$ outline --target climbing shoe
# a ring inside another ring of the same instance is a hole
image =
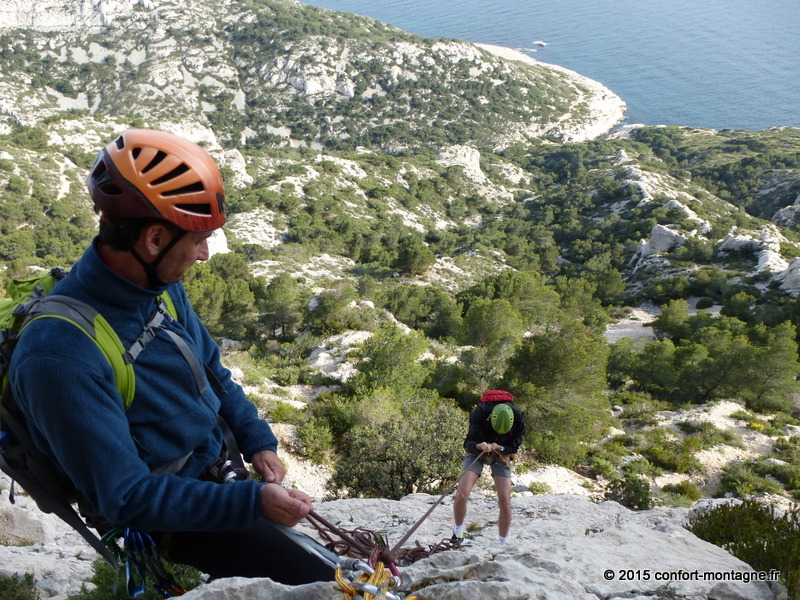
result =
[[[450,539],[451,544],[453,548],[457,549],[461,547],[465,540],[465,538],[463,534],[459,537],[454,532],[452,536]]]

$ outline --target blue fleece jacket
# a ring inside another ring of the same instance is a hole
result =
[[[100,514],[111,523],[156,531],[206,531],[248,528],[261,513],[258,482],[250,481],[224,485],[195,479],[212,464],[221,451],[222,435],[216,423],[218,413],[228,422],[246,459],[261,450],[277,450],[277,438],[220,362],[219,349],[193,310],[180,282],[158,290],[144,289],[119,276],[102,261],[95,242],[53,291],[88,303],[105,317],[127,349],[138,338],[155,307],[155,297],[166,289],[175,304],[179,321],[167,325],[189,345],[200,362],[206,363],[227,392],[218,396],[210,382],[202,395],[187,361],[165,331],[159,333],[134,362],[136,393],[131,406],[125,410],[110,364],[94,342],[73,324],[54,318],[36,320],[26,328],[13,354],[9,379],[19,404],[28,419],[34,442],[57,463]],[[153,475],[150,470],[190,454],[190,459],[178,474]]]

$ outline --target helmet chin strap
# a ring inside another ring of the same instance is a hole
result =
[[[151,288],[163,287],[167,285],[160,278],[157,271],[159,264],[170,250],[185,236],[187,232],[183,230],[179,230],[159,254],[152,262],[148,263],[140,256],[133,246],[128,249],[132,255],[142,266],[150,284]]]

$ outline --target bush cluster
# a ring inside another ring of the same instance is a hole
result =
[[[0,598],[7,600],[39,600],[41,596],[39,590],[35,586],[35,581],[33,575],[28,572],[23,575],[19,575],[15,574],[8,577],[0,577]]]
[[[778,570],[788,590],[789,598],[794,599],[800,598],[800,513],[796,510],[782,513],[774,507],[749,498],[740,503],[725,503],[706,510],[696,511],[692,514],[686,528],[699,537],[723,548],[758,571]]]

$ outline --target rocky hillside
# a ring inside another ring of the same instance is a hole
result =
[[[592,142],[624,119],[624,103],[600,84],[511,50],[450,40],[423,39],[369,19],[281,0],[222,2],[135,0],[103,0],[96,2],[5,2],[0,10],[0,182],[9,205],[28,198],[51,218],[37,222],[30,209],[6,208],[0,262],[26,264],[71,262],[93,226],[83,192],[85,173],[98,147],[128,125],[163,127],[204,144],[226,168],[234,216],[227,230],[236,246],[253,243],[272,252],[252,252],[254,273],[268,275],[286,267],[315,279],[393,258],[399,237],[420,237],[437,256],[430,279],[455,290],[491,272],[506,268],[597,273],[601,279],[616,270],[628,287],[614,302],[646,292],[653,281],[723,267],[736,283],[795,294],[799,284],[794,204],[798,195],[798,131],[739,132],[625,127],[601,142]],[[313,206],[329,230],[335,213],[337,231],[301,233],[298,214]],[[295,241],[307,247],[315,245],[297,261],[274,247]],[[345,231],[361,240],[325,244]],[[40,229],[40,239],[31,240],[30,225]],[[383,248],[361,251],[366,242]]]
[[[429,143],[474,141],[486,147],[504,147],[513,143],[550,136],[556,139],[587,139],[601,124],[609,128],[622,119],[623,103],[609,91],[576,74],[531,61],[509,61],[474,45],[453,41],[423,39],[369,19],[323,10],[289,1],[164,2],[159,0],[103,1],[97,3],[67,2],[6,3],[0,10],[0,31],[6,56],[1,65],[0,109],[4,122],[31,125],[68,111],[87,112],[98,118],[137,118],[149,122],[191,123],[212,126],[224,144],[260,146],[284,137],[310,146],[373,144],[401,149],[415,142],[422,130]]]
[[[431,396],[462,400],[488,382],[500,382],[512,345],[531,348],[573,320],[589,333],[578,343],[641,337],[625,316],[646,301],[649,321],[671,299],[690,299],[693,313],[714,317],[731,311],[744,320],[725,338],[750,351],[776,323],[799,323],[800,267],[800,129],[754,132],[623,126],[624,104],[613,92],[579,75],[506,49],[415,36],[374,21],[282,0],[96,0],[7,0],[0,5],[0,268],[5,276],[74,261],[94,234],[96,222],[85,195],[85,175],[97,150],[129,125],[164,128],[203,144],[224,168],[231,219],[213,241],[215,256],[186,285],[216,336],[225,339],[226,360],[253,399],[277,425],[295,484],[322,499],[327,470],[303,460],[309,449],[294,437],[297,416],[358,374],[358,350],[381,324],[392,323],[425,336],[425,365],[440,378],[425,386]],[[765,584],[673,582],[605,580],[603,570],[746,572],[747,566],[681,529],[687,508],[634,513],[601,499],[604,484],[634,462],[657,493],[667,484],[690,482],[711,497],[720,489],[720,469],[753,459],[741,489],[755,482],[790,504],[795,488],[797,413],[761,419],[732,399],[679,411],[682,396],[656,401],[622,381],[608,398],[606,380],[591,393],[524,380],[533,370],[522,354],[519,388],[596,403],[607,429],[590,433],[600,449],[585,477],[564,469],[520,472],[514,546],[502,550],[492,545],[495,504],[477,499],[472,514],[479,532],[469,548],[408,567],[408,590],[425,590],[425,597],[670,598],[770,598]],[[35,572],[46,595],[64,595],[89,572],[90,556],[51,520],[7,504],[4,492],[0,512],[6,546],[0,546],[0,569]],[[424,511],[431,497],[416,494],[402,500],[320,502],[320,512],[341,525],[358,524],[398,534]],[[462,339],[466,305],[502,301],[503,314],[522,313],[513,343],[484,348],[479,341]],[[330,597],[329,587],[286,591],[266,582],[226,582],[206,588],[207,598]],[[265,321],[265,285],[288,273],[295,331]],[[696,449],[697,428],[706,446],[676,475],[643,460],[647,442],[660,442],[659,450]],[[499,297],[499,273],[541,278],[536,296]],[[447,535],[450,510],[446,503],[419,536],[427,544]],[[322,323],[314,309],[333,298],[346,318]],[[229,285],[240,302],[231,310],[219,290]],[[796,379],[789,382],[781,399],[796,406]],[[702,363],[706,339],[686,344]],[[244,281],[262,295],[245,302]],[[250,322],[221,322],[241,310]],[[531,489],[574,494],[531,497]],[[605,347],[587,363],[605,366]],[[628,330],[615,338],[613,322],[622,320]],[[372,407],[375,396],[346,399]],[[669,397],[661,380],[650,391]],[[779,438],[789,446],[769,456]],[[735,432],[721,439],[714,427]]]

